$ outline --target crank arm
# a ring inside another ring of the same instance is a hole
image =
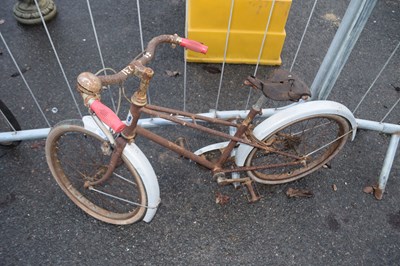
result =
[[[254,181],[250,178],[248,177],[242,178],[228,179],[222,176],[217,177],[217,181],[218,185],[224,186],[229,184],[238,183],[243,183],[247,189],[250,196],[250,198],[248,198],[248,201],[252,203],[255,202],[259,201],[261,197],[256,193],[253,187],[253,183]]]

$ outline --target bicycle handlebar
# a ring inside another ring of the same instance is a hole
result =
[[[196,41],[184,38],[181,38],[180,46],[181,44],[181,46],[186,48],[195,52],[206,54],[208,50],[208,47],[205,45]]]
[[[111,128],[117,133],[121,132],[126,126],[112,110],[98,100],[94,100],[93,102],[89,103],[90,104],[90,108],[100,119],[102,121]]]
[[[205,54],[209,50],[207,46],[195,41],[180,37],[176,35],[161,35],[153,38],[148,44],[144,53],[139,59],[135,59],[130,62],[129,65],[116,74],[100,76],[96,76],[93,74],[88,72],[84,72],[79,75],[77,79],[77,88],[84,100],[86,106],[90,106],[90,109],[95,112],[98,117],[107,125],[113,129],[117,133],[121,132],[126,126],[111,109],[106,106],[99,101],[102,87],[123,82],[131,75],[135,75],[141,79],[138,91],[132,96],[132,102],[140,106],[144,106],[147,102],[146,97],[147,88],[149,84],[150,80],[154,73],[153,70],[145,66],[149,62],[153,59],[157,46],[161,43],[170,43],[174,45],[179,45],[193,51]]]
[[[205,54],[208,50],[207,46],[199,42],[192,40],[180,37],[176,35],[161,35],[153,38],[148,44],[142,56],[138,59],[132,60],[129,65],[119,72],[115,74],[106,76],[98,76],[101,81],[103,86],[115,84],[120,83],[126,80],[128,76],[132,74],[136,75],[135,70],[139,67],[144,66],[151,61],[154,57],[155,51],[158,45],[162,43],[169,43],[181,46],[193,51]]]

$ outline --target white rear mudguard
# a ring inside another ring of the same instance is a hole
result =
[[[150,222],[154,217],[160,202],[160,191],[158,181],[155,173],[150,163],[147,158],[143,153],[137,146],[136,144],[133,143],[126,145],[123,154],[131,163],[137,171],[139,175],[142,179],[146,192],[147,196],[147,210],[145,215],[143,219],[146,222]],[[97,125],[91,116],[84,116],[82,120],[86,129],[96,134],[105,139],[107,139],[106,135],[105,135]]]
[[[357,125],[355,118],[350,110],[342,104],[331,101],[313,101],[296,104],[292,107],[282,110],[268,118],[258,125],[253,131],[254,136],[258,139],[261,140],[280,128],[293,121],[306,117],[319,114],[327,114],[338,115],[346,119],[353,130],[352,135],[352,141],[354,138],[356,133]],[[236,153],[235,159],[237,166],[244,166],[246,160],[253,147],[245,144],[240,144]]]

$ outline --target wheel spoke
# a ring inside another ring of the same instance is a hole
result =
[[[258,148],[254,148],[247,157],[245,165],[251,169],[247,172],[250,177],[261,183],[276,184],[292,181],[302,177],[318,169],[337,154],[347,139],[350,132],[348,121],[339,116],[326,114],[307,117],[288,123],[262,140],[262,143],[279,152],[264,152]],[[306,160],[306,164],[293,164],[292,156],[298,157]],[[274,168],[262,167],[270,165],[283,165],[279,168]],[[291,154],[291,156],[286,156],[286,154]]]
[[[46,154],[48,158],[48,163],[53,175],[63,190],[74,202],[78,206],[90,215],[105,222],[116,224],[126,224],[133,223],[140,220],[144,215],[147,202],[147,197],[141,177],[130,161],[123,156],[121,162],[113,173],[112,177],[100,185],[88,188],[83,185],[86,181],[97,180],[102,177],[108,168],[108,164],[110,160],[111,150],[101,137],[83,128],[81,121],[70,121],[62,122],[62,126],[56,126],[50,131],[46,144]]]
[[[125,199],[122,198],[105,192],[94,188],[93,187],[89,187],[89,190],[96,192],[109,197],[115,199],[128,203],[135,206],[143,207],[147,208],[147,206],[139,204],[140,203],[133,202],[129,200]]]
[[[113,175],[117,176],[119,178],[135,186],[136,186],[138,185],[134,182],[118,174],[114,172],[113,171]]]
[[[93,171],[96,171],[97,169],[97,173],[88,175],[83,173],[83,172],[78,169],[78,166],[76,166],[69,160],[65,158],[64,157],[63,162],[80,175],[81,175],[83,179],[74,178],[76,180],[84,182],[90,180],[91,175],[92,176],[95,176],[100,170],[98,169],[104,168],[102,167],[106,168],[109,166],[98,164],[100,163],[94,164],[82,164],[84,163],[83,161],[81,162],[83,167],[79,167],[82,169],[88,170],[89,168],[88,166],[95,166],[95,168],[93,168]],[[92,168],[92,167],[90,168],[91,170]]]
[[[338,140],[346,136],[352,132],[354,131],[352,130],[349,131],[335,139],[328,143],[327,143],[319,148],[307,154],[305,157],[307,157],[323,149],[324,148],[325,148],[332,144]]]

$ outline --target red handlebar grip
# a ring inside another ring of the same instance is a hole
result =
[[[196,41],[183,38],[181,38],[180,46],[181,44],[181,46],[186,48],[195,52],[197,52],[201,53],[206,54],[208,50],[208,46],[204,45],[203,44]]]
[[[98,100],[96,100],[90,105],[90,109],[96,113],[96,114],[100,119],[102,121],[107,125],[110,127],[117,133],[121,132],[126,126],[118,117],[112,110],[103,104]]]

